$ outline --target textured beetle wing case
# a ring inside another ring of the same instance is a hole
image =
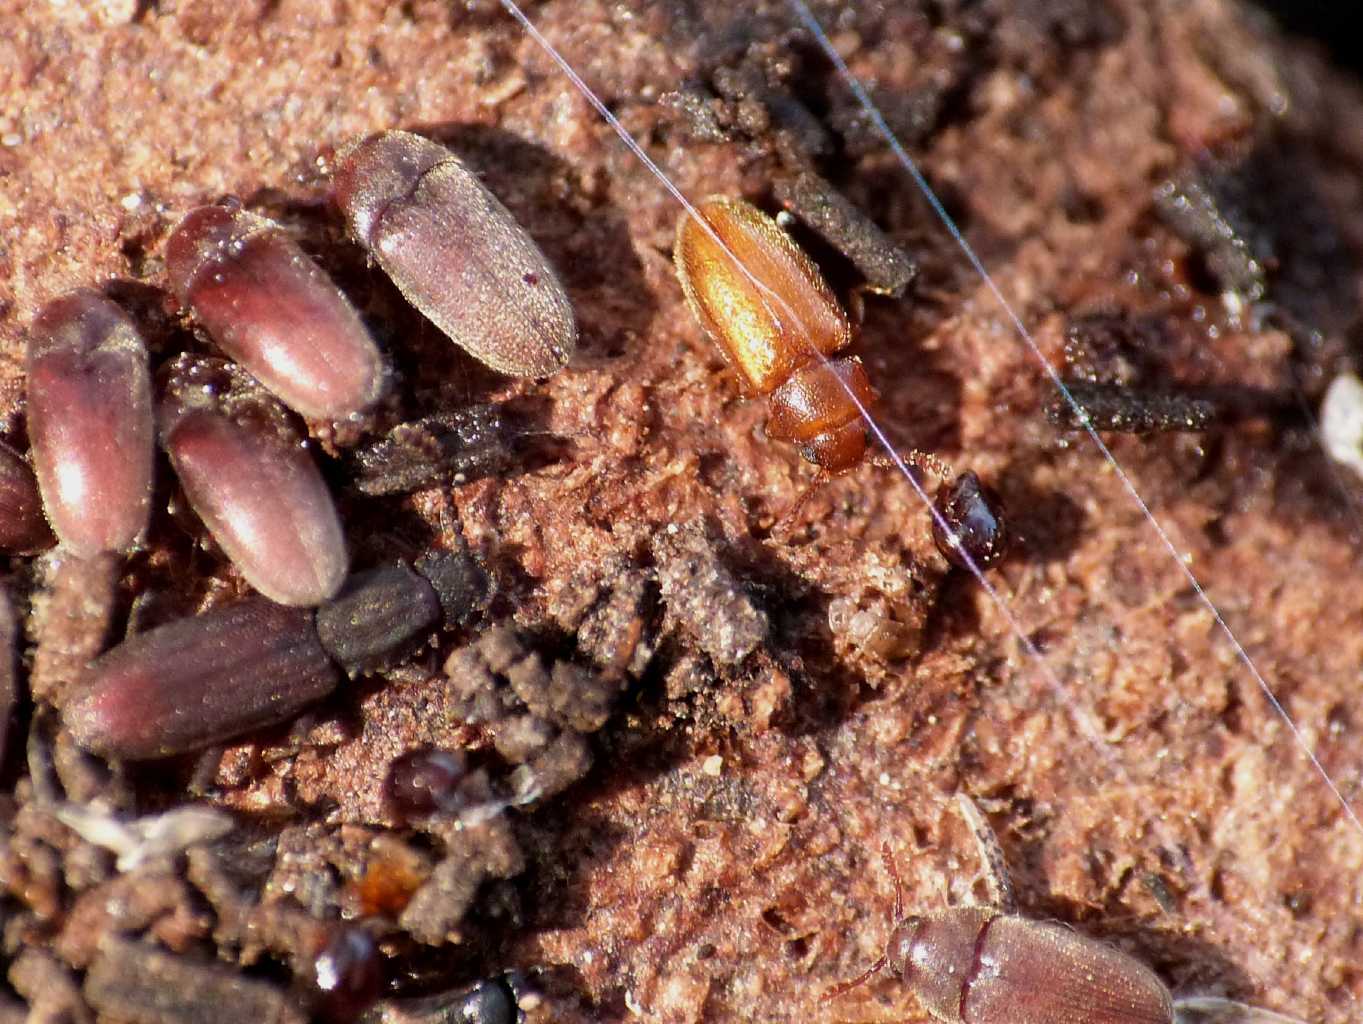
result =
[[[218,345],[296,411],[307,417],[339,420],[365,410],[377,400],[385,383],[382,359],[352,305],[315,262],[275,224],[265,218],[215,205],[198,208],[185,217],[165,247],[168,272],[183,303],[191,307]]]
[[[499,372],[528,377],[545,377],[561,369],[576,348],[576,328],[573,313],[562,286],[540,250],[500,203],[462,164],[452,158],[430,171],[416,188],[415,202],[391,209],[381,225],[378,247],[380,261],[391,272],[407,299],[471,354]],[[390,268],[403,252],[400,275]]]
[[[573,309],[560,281],[541,250],[498,199],[454,155],[432,141],[406,132],[386,132],[361,142],[346,156],[337,176],[337,195],[355,233],[410,302],[463,349],[496,371],[516,376],[545,377],[562,368],[576,350],[577,330]]]
[[[81,745],[104,756],[130,760],[153,759],[195,749],[261,724],[273,723],[329,693],[338,682],[337,672],[315,635],[311,610],[292,609],[258,598],[231,605],[203,617],[182,619],[139,635],[98,659],[63,711],[66,724]]]
[[[1078,934],[1061,925],[1015,917],[993,918],[977,955],[978,971],[962,1000],[962,1019],[969,1024],[1169,1024],[1174,1019],[1170,997],[1162,982],[1143,964],[1104,944]]]

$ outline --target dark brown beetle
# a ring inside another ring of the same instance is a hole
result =
[[[53,539],[43,515],[41,499],[35,475],[21,454],[0,440],[0,553],[30,553],[51,545]]]
[[[288,719],[332,692],[344,674],[361,675],[409,652],[442,624],[461,625],[480,607],[485,581],[469,554],[462,552],[430,554],[411,568],[396,565],[354,574],[338,596],[315,610],[284,607],[257,596],[197,616],[176,620],[130,638],[92,663],[87,674],[62,707],[65,724],[82,748],[112,760],[151,760],[197,750]]]

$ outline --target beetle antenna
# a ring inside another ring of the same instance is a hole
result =
[[[887,957],[883,955],[861,974],[852,980],[840,983],[829,988],[820,998],[820,1003],[825,1003],[841,996],[867,982],[887,964]]]
[[[897,452],[897,460],[882,452],[874,454],[871,458],[872,464],[886,468],[897,469],[899,461],[928,473],[943,481],[951,479],[954,475],[950,466],[942,459],[934,454],[914,448],[906,451]]]
[[[855,978],[838,984],[828,989],[821,998],[819,1002],[828,1002],[863,984],[885,967],[888,961],[888,954],[882,954],[873,964]],[[882,844],[881,852],[887,870],[894,884],[894,894],[893,915],[891,919],[892,928],[899,923],[903,916],[902,884],[897,869],[894,856],[889,843]]]
[[[884,859],[886,868],[892,880],[894,887],[894,899],[892,924],[897,924],[903,917],[902,885],[892,850],[887,840],[882,846],[882,855]]]

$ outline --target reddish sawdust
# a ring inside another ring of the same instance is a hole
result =
[[[5,438],[22,443],[21,330],[40,303],[71,286],[117,279],[154,319],[165,283],[158,252],[169,228],[188,207],[232,192],[293,223],[363,303],[373,286],[324,207],[318,154],[355,134],[393,126],[431,130],[465,154],[562,269],[583,325],[583,349],[569,370],[542,384],[508,384],[443,350],[409,313],[383,339],[412,386],[449,403],[521,395],[568,450],[528,472],[449,491],[473,547],[498,567],[517,621],[543,624],[553,592],[583,566],[646,560],[659,529],[695,522],[772,623],[762,652],[705,677],[706,690],[662,696],[670,664],[656,665],[600,735],[588,779],[515,825],[529,868],[514,883],[519,911],[480,931],[470,970],[551,967],[556,1019],[675,1021],[901,1019],[915,1000],[885,979],[827,1006],[819,994],[879,955],[892,892],[878,850],[891,844],[914,909],[967,898],[978,863],[948,795],[972,792],[997,826],[1028,914],[1062,919],[1149,962],[1176,992],[1220,992],[1314,1021],[1352,1021],[1363,993],[1363,832],[1348,823],[1112,471],[1086,441],[1060,437],[1039,413],[1047,394],[1036,366],[885,150],[865,132],[823,171],[922,262],[920,281],[903,301],[870,299],[858,349],[883,394],[883,421],[895,442],[927,448],[994,481],[1013,512],[1020,550],[994,577],[1006,614],[936,556],[914,491],[887,470],[869,467],[821,490],[788,543],[768,538],[769,527],[811,478],[793,453],[762,441],[763,406],[745,400],[685,311],[669,259],[677,206],[496,4],[194,0],[37,5],[7,0],[0,10],[0,303]],[[1267,135],[1291,159],[1346,254],[1363,254],[1363,94],[1223,1],[1101,4],[1112,23],[1062,45],[1038,2],[981,4],[991,29],[925,23],[917,5],[850,5],[833,38],[881,100],[934,95],[943,104],[915,150],[1028,325],[1054,357],[1068,312],[1102,302],[1169,314],[1177,340],[1167,363],[1188,382],[1285,388],[1293,378],[1292,348],[1284,334],[1219,328],[1220,304],[1205,281],[1179,294],[1185,247],[1151,217],[1151,186],[1199,156]],[[1363,740],[1354,699],[1363,658],[1357,486],[1345,500],[1307,437],[1260,421],[1195,435],[1113,440],[1113,451],[1335,779],[1357,801]],[[766,204],[776,156],[751,140],[696,142],[659,96],[711,71],[746,30],[777,38],[784,5],[536,3],[531,14],[686,192],[744,194]],[[347,726],[301,754],[246,771],[241,750],[224,764],[225,803],[271,817],[302,806],[334,823],[384,824],[377,788],[385,762],[414,742],[467,742],[424,694],[439,659],[400,681],[333,702]],[[899,660],[829,629],[829,605],[893,608],[922,653]],[[1358,277],[1348,262],[1316,268],[1328,286],[1300,297],[1297,311],[1336,340],[1356,318]],[[205,593],[231,576],[209,557],[186,571],[151,554],[127,583]],[[805,54],[811,94],[845,114],[850,102],[805,42],[785,40]],[[702,640],[680,627],[658,658],[684,660]],[[408,507],[438,523],[442,496],[427,492]],[[1313,354],[1301,375],[1312,390],[1324,356]],[[1045,668],[1029,657],[1014,627],[1039,648]]]

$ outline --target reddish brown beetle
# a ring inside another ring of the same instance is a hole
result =
[[[339,420],[363,412],[378,400],[386,381],[383,360],[352,305],[331,279],[279,226],[232,203],[198,207],[185,216],[167,241],[164,258],[171,284],[185,306],[191,308],[220,347],[291,408],[309,418]]]
[[[151,387],[146,346],[135,323],[115,304],[93,289],[80,288],[47,304],[32,324],[27,351],[28,420],[35,472],[48,520],[66,548],[83,558],[104,551],[120,551],[132,545],[147,527],[151,506],[154,432]]]
[[[956,907],[920,915],[904,916],[901,887],[888,846],[883,851],[895,885],[894,926],[884,954],[861,975],[830,990],[824,1000],[834,999],[865,983],[886,967],[910,990],[933,1019],[948,1024],[1178,1024],[1203,1019],[1225,1022],[1299,1024],[1290,1018],[1220,998],[1198,997],[1175,1000],[1156,974],[1134,958],[1056,922],[1032,920],[1019,915],[997,838],[974,802],[962,793],[956,802],[979,846],[993,907]]]

